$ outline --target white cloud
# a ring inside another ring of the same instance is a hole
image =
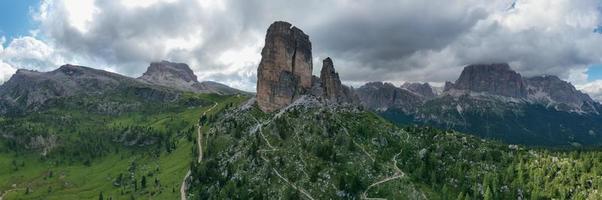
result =
[[[588,94],[595,100],[602,102],[602,80],[596,80],[591,82],[579,85],[576,85],[576,88]]]
[[[76,0],[44,0],[32,16],[39,24],[35,37],[22,38],[0,58],[12,66],[46,70],[68,62],[106,69],[132,76],[140,76],[150,61],[165,60],[188,63],[201,80],[212,80],[254,91],[256,70],[266,28],[275,20],[288,20],[309,34],[313,42],[316,72],[321,66],[321,58],[332,57],[343,80],[350,83],[382,80],[395,82],[414,81],[442,82],[456,79],[464,65],[482,62],[508,62],[525,76],[545,74],[557,75],[564,79],[581,85],[585,84],[584,73],[589,65],[602,62],[602,35],[592,31],[602,23],[599,0],[572,1],[568,0],[517,0],[515,8],[510,8],[513,0],[499,0],[487,1],[473,0],[453,2],[401,0],[397,1],[351,1],[343,0],[323,1],[315,0],[299,1],[245,0],[134,0],[112,1]]]
[[[16,69],[15,69],[9,65],[5,63],[0,60],[0,85],[9,79],[16,71]]]
[[[47,71],[53,69],[66,61],[57,53],[53,47],[42,41],[29,36],[25,36],[18,38],[14,38],[0,54],[0,61],[15,67],[20,68],[33,69],[43,71]]]

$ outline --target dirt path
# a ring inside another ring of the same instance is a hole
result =
[[[269,124],[283,113],[282,109],[281,111],[274,116],[274,117],[267,121],[262,123],[257,118],[253,117],[254,121],[257,123],[255,127],[251,130],[251,133],[258,133],[266,143],[267,145],[270,149],[259,150],[256,152],[260,153],[260,157],[265,161],[268,162],[268,159],[263,156],[263,152],[277,151],[279,150],[270,144],[269,140],[264,136],[262,131],[262,127],[267,125]],[[280,174],[279,171],[274,168],[272,168],[273,172],[281,179],[290,186],[298,191],[302,194],[307,198],[311,200],[315,199],[304,189],[296,185]],[[304,169],[303,172],[305,173]]]
[[[202,160],[203,155],[202,146],[202,140],[201,125],[199,120],[199,124],[197,127],[197,145],[199,153],[198,154],[197,162],[200,163]],[[186,193],[187,193],[186,189],[188,188],[187,181],[191,175],[191,171],[189,170],[188,170],[183,180],[181,185],[180,192],[181,200],[187,200],[187,198]],[[207,110],[203,112],[202,116],[205,116],[207,112],[208,112],[215,108],[218,104],[216,101],[215,103],[212,107]],[[2,200],[1,197],[0,200]]]
[[[0,200],[4,200],[3,199],[6,195],[7,194],[10,192],[18,190],[17,188],[13,188],[15,189],[11,189],[3,192],[0,192]]]
[[[396,179],[400,179],[406,176],[404,172],[397,166],[397,157],[403,152],[401,151],[395,155],[392,159],[393,165],[392,165],[395,172],[392,176],[384,178],[385,179],[376,182],[368,186],[361,196],[362,199],[373,200],[381,200],[385,198],[373,198],[367,197],[367,193],[371,188],[376,186]],[[422,192],[418,190],[413,185],[412,183],[412,188],[414,192],[415,193],[419,193],[421,198],[423,199],[427,199],[423,192]],[[404,131],[406,134],[405,142],[407,142],[409,138],[409,133],[408,133]]]
[[[280,174],[275,168],[272,168],[273,172],[275,172],[278,177],[280,178],[292,187],[300,192],[308,198],[308,199],[313,200],[314,200],[314,198],[302,188],[299,187],[292,183],[287,179]]]

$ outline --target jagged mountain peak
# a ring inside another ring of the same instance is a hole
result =
[[[186,64],[167,61],[162,61],[158,62],[152,62],[145,73],[137,79],[144,82],[185,91],[201,93],[233,94],[240,93],[245,93],[220,83],[207,81],[201,82],[198,81],[196,76],[190,67]]]
[[[526,78],[524,79],[528,86],[528,98],[531,100],[555,106],[558,110],[582,112],[599,112],[596,105],[597,103],[588,95],[578,90],[570,83],[560,79],[559,77],[551,75],[543,75],[541,76],[537,76]]]
[[[422,96],[426,98],[434,98],[436,95],[433,89],[429,83],[415,83],[405,82],[402,86],[401,84],[401,88],[406,89]]]
[[[341,103],[357,103],[358,99],[351,89],[347,87],[342,84],[338,73],[336,71],[332,59],[328,57],[323,60],[323,65],[321,70],[320,79],[320,84],[323,92],[322,96],[332,102]]]
[[[406,89],[397,87],[390,83],[386,82],[369,82],[355,90],[362,104],[366,107],[370,109],[383,111],[392,108],[398,108],[409,111],[413,109],[424,101],[425,97]]]
[[[184,63],[178,63],[166,61],[161,61],[159,62],[152,62],[145,73],[140,78],[144,80],[152,81],[156,81],[167,78],[172,79],[180,79],[185,82],[198,82],[197,77],[188,65]]]
[[[460,76],[453,84],[446,84],[446,88],[445,92],[454,93],[459,91],[463,93],[466,92],[476,92],[515,98],[525,98],[527,95],[526,85],[520,74],[511,69],[509,65],[505,63],[495,63],[491,64],[479,64],[469,65],[465,67]]]

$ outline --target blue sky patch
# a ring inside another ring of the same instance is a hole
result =
[[[593,65],[590,67],[589,68],[587,72],[588,76],[588,81],[601,80],[602,80],[602,64],[596,64],[598,65]]]
[[[38,0],[2,0],[0,3],[0,37],[4,35],[9,42],[13,38],[26,35],[29,35],[29,31],[32,29],[34,22],[31,18],[29,14],[30,12],[30,8],[35,8],[39,5],[40,1]]]

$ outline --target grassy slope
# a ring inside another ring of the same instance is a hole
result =
[[[80,162],[58,164],[51,159],[41,160],[39,153],[0,153],[0,191],[11,190],[4,199],[97,199],[101,191],[105,198],[124,199],[132,196],[137,197],[164,199],[175,199],[180,197],[178,189],[193,157],[192,151],[193,143],[187,140],[185,135],[176,135],[176,148],[170,154],[162,150],[159,157],[144,148],[134,147],[121,147],[104,156],[94,159],[88,167]],[[191,126],[195,126],[200,114],[214,104],[210,103],[202,107],[193,107],[172,112],[163,112],[150,114],[144,113],[127,113],[117,117],[99,116],[73,111],[51,111],[55,113],[69,113],[69,116],[85,121],[81,128],[85,127],[106,126],[123,126],[134,125],[154,128],[159,130],[176,132],[175,128],[187,129]],[[143,190],[132,191],[132,185],[122,186],[113,186],[114,181],[121,174],[125,177],[135,177],[139,189],[142,175],[146,175],[147,187]],[[246,97],[230,97],[226,98],[214,95],[199,95],[201,99],[210,102],[221,102],[215,112],[229,104],[237,104]],[[136,170],[128,170],[134,161],[136,165]],[[13,169],[13,160],[17,162],[18,170]],[[29,194],[25,194],[28,186],[30,189]],[[155,185],[155,178],[159,181],[159,185]],[[51,171],[53,176],[48,176]]]

